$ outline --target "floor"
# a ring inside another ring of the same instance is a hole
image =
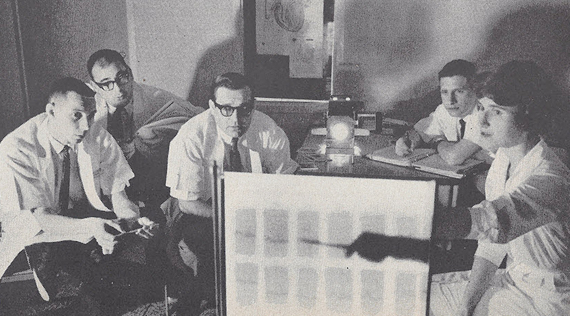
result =
[[[78,300],[73,298],[63,299],[52,302],[47,302],[43,301],[37,291],[36,286],[30,274],[21,276],[23,280],[12,282],[6,282],[0,283],[0,316],[52,316],[77,315],[78,307]],[[135,305],[136,306],[115,306],[113,316],[159,316],[166,315],[164,300],[158,297],[153,302]],[[22,252],[9,268],[6,274],[9,275],[17,271],[22,271],[28,269],[28,266],[25,257]],[[175,316],[175,313],[170,312],[169,316]]]
[[[0,316],[55,316],[78,315],[79,304],[77,299],[70,298],[47,303],[42,300],[37,291],[34,281],[28,277],[28,280],[5,283],[0,283]],[[470,269],[473,256],[477,243],[473,241],[456,241],[451,244],[436,245],[432,250],[430,261],[431,265],[431,273],[437,273]],[[110,316],[157,316],[167,315],[163,298],[158,296],[150,302],[131,305],[124,305],[114,306],[114,311]],[[12,264],[10,272],[25,270],[28,268],[25,256],[21,256]],[[174,312],[170,311],[169,316],[177,316]]]
[[[78,303],[76,299],[64,299],[52,302],[44,302],[38,294],[33,280],[27,280],[0,284],[0,316],[27,316],[46,315],[44,316],[77,315]],[[161,300],[156,302],[141,304],[137,306],[116,306],[114,315],[121,316],[159,316],[166,315],[164,301]],[[170,313],[171,316],[176,314]]]

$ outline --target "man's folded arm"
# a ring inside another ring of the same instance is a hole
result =
[[[446,162],[451,165],[459,165],[479,151],[482,150],[480,146],[469,140],[465,139],[461,139],[461,140],[457,142],[441,141],[437,144],[437,149],[440,156]]]
[[[93,227],[95,218],[89,218],[79,219],[55,214],[51,208],[40,207],[30,210],[42,231],[37,237],[43,241],[40,235],[45,234],[49,240],[44,240],[52,242],[56,240],[50,240],[53,239],[70,240],[81,241],[86,239],[91,239],[94,235],[94,229]],[[58,239],[56,236],[62,237]]]
[[[183,213],[188,214],[192,214],[201,216],[206,217],[211,217],[213,213],[212,205],[209,203],[200,199],[195,200],[178,200],[180,209]]]
[[[118,218],[125,219],[140,218],[140,213],[139,209],[133,202],[129,200],[125,190],[123,190],[118,192],[111,194],[111,201],[113,206],[113,210],[117,217]]]

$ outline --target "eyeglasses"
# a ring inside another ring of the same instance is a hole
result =
[[[131,81],[131,76],[127,69],[123,71],[119,72],[116,77],[115,80],[108,81],[101,83],[96,82],[94,81],[102,90],[106,91],[110,91],[114,89],[115,85],[122,85],[127,83]]]
[[[235,110],[237,110],[238,117],[239,116],[245,117],[243,116],[248,116],[252,113],[253,109],[253,102],[249,103],[246,103],[241,106],[237,107],[233,107],[228,105],[221,105],[212,100],[215,106],[219,109],[222,116],[227,117],[231,117]]]

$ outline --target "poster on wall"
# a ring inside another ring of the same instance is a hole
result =
[[[435,196],[435,182],[386,179],[374,179],[234,173],[229,172],[223,175],[221,206],[217,216],[218,242],[223,260],[219,264],[223,273],[217,278],[225,283],[220,288],[226,315],[426,315],[429,265],[426,256],[424,260],[388,257],[378,261],[364,259],[360,254],[348,254],[346,246],[355,244],[358,237],[368,233],[404,237],[421,241],[426,254],[429,250]]]
[[[256,48],[257,54],[268,55],[284,55],[289,56],[289,69],[291,78],[323,78],[323,30],[324,0],[256,0]]]

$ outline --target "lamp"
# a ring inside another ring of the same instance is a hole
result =
[[[327,119],[327,137],[326,141],[327,147],[327,153],[335,153],[354,154],[354,120],[347,116],[332,116]]]
[[[354,155],[355,125],[354,115],[358,106],[362,104],[361,102],[351,101],[349,96],[341,99],[337,96],[333,96],[329,102],[329,107],[327,123],[326,155],[330,165],[334,165],[334,167],[339,167],[352,164]]]

